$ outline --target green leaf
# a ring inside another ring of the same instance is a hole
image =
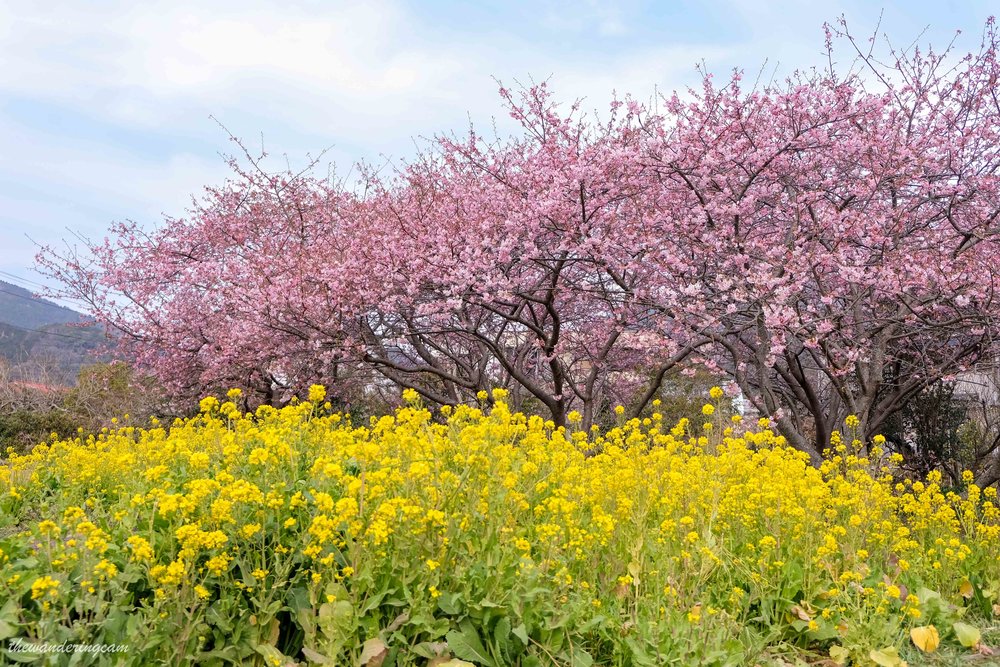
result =
[[[591,667],[594,663],[594,659],[586,650],[580,649],[575,649],[571,656],[571,667]]]
[[[871,660],[881,667],[900,667],[903,663],[899,656],[898,651],[895,647],[889,647],[878,651],[872,650],[868,653]]]
[[[929,601],[933,599],[941,599],[940,593],[936,592],[924,587],[918,589],[916,594],[920,600],[925,602]]]
[[[494,663],[487,653],[474,627],[470,624],[464,624],[461,630],[453,630],[447,633],[446,638],[450,650],[460,659],[475,661],[486,667],[493,667]]]
[[[334,636],[339,634],[346,630],[350,626],[353,619],[353,609],[350,603],[345,600],[339,600],[331,603],[325,603],[320,606],[318,614],[318,625],[324,633],[330,636]]]
[[[438,608],[446,614],[454,616],[460,614],[462,611],[462,603],[459,594],[455,593],[451,593],[449,594],[443,594],[438,600]]]
[[[412,647],[412,652],[417,655],[428,659],[428,660],[440,657],[446,654],[448,650],[448,644],[441,642],[422,642]]]
[[[840,636],[840,634],[836,626],[829,624],[821,626],[818,630],[811,632],[809,636],[812,641],[821,641],[835,639]]]
[[[32,556],[18,560],[18,564],[22,570],[34,570],[39,565],[39,561],[37,557]]]
[[[634,664],[644,667],[654,667],[658,664],[651,655],[647,652],[646,647],[639,643],[635,637],[629,636],[624,640],[629,649]]]
[[[235,562],[239,569],[242,581],[246,586],[252,588],[257,586],[258,582],[255,576],[252,574],[253,568],[247,565],[243,559],[237,559]]]
[[[451,628],[451,621],[447,618],[440,618],[434,620],[431,624],[427,626],[425,632],[430,639],[434,639],[443,638]]]
[[[332,603],[325,603],[320,606],[318,615],[317,624],[323,637],[326,641],[322,646],[324,652],[329,655],[336,656],[352,638],[356,633],[357,628],[355,621],[354,610],[350,602],[343,600],[338,600]]]
[[[0,620],[0,640],[4,640],[13,637],[18,634],[18,632],[14,625],[3,620]]]
[[[17,610],[19,605],[16,600],[12,598],[0,608],[0,618],[10,620],[14,620],[18,618]]]
[[[501,617],[494,627],[493,634],[494,640],[500,656],[509,660],[512,656],[511,625],[509,618],[505,617]]]
[[[529,635],[527,631],[526,626],[522,623],[517,626],[512,630],[512,634],[519,639],[524,646],[528,646],[529,642]]]
[[[365,599],[360,608],[361,615],[364,615],[382,605],[383,601],[390,592],[390,583],[387,579],[382,585],[379,590],[371,594]]]
[[[213,605],[208,608],[206,615],[206,620],[212,625],[218,628],[223,632],[229,634],[232,630],[232,623],[230,618],[220,610],[218,606]]]
[[[309,594],[306,588],[299,586],[288,590],[285,596],[285,600],[289,610],[295,613],[301,610],[308,609],[312,607],[309,600]]]
[[[963,622],[955,622],[952,627],[959,642],[966,648],[972,648],[976,646],[980,643],[981,633],[979,629],[973,626]]]

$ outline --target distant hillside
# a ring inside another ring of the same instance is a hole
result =
[[[95,353],[106,343],[103,328],[93,325],[93,320],[77,312],[33,295],[31,291],[0,280],[0,357],[16,368],[43,365],[52,372],[54,381],[64,384],[72,384],[80,367],[101,360]]]

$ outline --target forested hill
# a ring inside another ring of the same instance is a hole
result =
[[[35,377],[39,366],[44,366],[51,381],[61,384],[71,384],[81,366],[98,360],[96,353],[105,341],[103,327],[87,326],[93,320],[75,311],[35,296],[30,290],[0,280],[0,358],[16,368],[34,367],[28,375]]]

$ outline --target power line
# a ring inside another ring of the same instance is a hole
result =
[[[94,340],[68,334],[40,329],[33,329],[22,327],[12,324],[4,323],[0,323],[0,326],[4,326],[28,333],[36,333],[44,335],[49,335],[62,337],[89,343],[95,342]]]
[[[31,284],[36,286],[45,288],[46,285],[36,281],[22,277],[12,273],[6,271],[0,270],[0,275],[6,276],[7,278],[22,282],[23,283]]]
[[[38,303],[40,300],[33,297],[24,296],[24,295],[14,292],[0,288],[0,292],[34,303]]]
[[[71,308],[45,299],[37,298],[33,296],[25,296],[21,294],[0,288],[0,293],[7,294],[33,303],[58,307],[75,313],[79,315],[84,315],[79,313]]]
[[[93,340],[74,335],[40,329],[32,329],[23,327],[9,323],[2,322],[2,324],[8,327],[29,333],[36,333],[46,335],[57,336],[89,343],[94,342]],[[0,292],[33,303],[39,303],[41,300],[31,297],[27,297],[23,295],[0,288]],[[69,322],[55,323],[53,324],[63,325],[70,324]]]
[[[8,280],[19,281],[25,284],[20,284],[13,282],[8,284],[25,289],[34,293],[36,288],[49,289],[49,286],[39,282],[18,276],[6,271],[0,270],[0,276],[4,276],[5,280],[0,280],[0,282],[4,282]],[[75,310],[76,304],[75,302],[84,303],[81,299],[77,299],[69,297],[51,297],[44,300],[64,308]],[[73,305],[75,307],[71,307],[61,302],[65,302]]]
[[[56,303],[49,301],[46,299],[37,298],[33,296],[25,296],[21,294],[0,288],[0,293],[7,294],[33,303],[58,307],[75,312],[71,309]]]

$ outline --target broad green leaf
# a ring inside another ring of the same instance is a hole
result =
[[[353,621],[353,609],[350,603],[345,600],[339,600],[332,603],[325,603],[320,606],[318,614],[318,624],[323,632],[329,637],[336,637],[341,635],[350,629]]]
[[[13,637],[18,634],[18,632],[14,625],[3,620],[0,620],[0,640],[4,640]]]
[[[258,583],[256,577],[252,574],[253,568],[247,565],[244,559],[237,559],[235,562],[240,571],[242,580],[245,585],[252,588],[257,586]]]
[[[571,667],[591,667],[594,663],[594,659],[586,650],[580,649],[574,649],[571,655]]]
[[[39,657],[37,653],[19,652],[7,652],[0,655],[0,657],[11,660],[18,663],[25,664],[38,664]]]
[[[423,642],[416,645],[412,648],[412,652],[417,655],[428,659],[429,660],[441,657],[447,653],[448,649],[448,645],[443,642]]]
[[[981,637],[981,633],[979,629],[973,626],[963,622],[955,622],[952,627],[958,640],[964,647],[973,648],[979,644]]]
[[[315,640],[314,643],[319,644],[326,655],[337,656],[353,638],[357,631],[357,625],[355,621],[354,610],[350,603],[345,600],[338,600],[332,603],[325,603],[320,606],[317,621],[323,640]]]
[[[350,596],[346,588],[343,584],[336,582],[329,582],[324,589],[324,595],[326,599],[345,600],[349,598]]]
[[[898,651],[895,647],[890,647],[879,650],[870,650],[869,655],[871,660],[881,667],[900,667],[904,664],[899,656]]]
[[[519,639],[524,646],[527,646],[529,643],[529,635],[527,631],[526,626],[522,623],[517,626],[512,630],[512,634]]]
[[[452,653],[464,660],[471,660],[487,667],[493,667],[494,663],[487,653],[474,627],[466,624],[461,630],[453,630],[447,633],[446,637],[447,643]]]
[[[454,616],[460,614],[462,610],[462,605],[460,596],[456,593],[444,594],[438,599],[438,608],[446,614]]]
[[[500,657],[510,660],[512,651],[511,626],[509,618],[505,617],[501,617],[494,627],[493,635],[496,646],[498,648]]]
[[[790,622],[791,627],[793,627],[797,632],[803,632],[807,630],[809,624],[805,621],[799,620],[795,620]]]
[[[916,594],[922,604],[936,606],[940,606],[942,599],[940,593],[923,587],[916,592]]]
[[[9,617],[16,616],[18,605],[17,601],[13,599],[9,599],[0,609],[0,617]]]
[[[577,625],[577,630],[579,634],[584,634],[605,624],[608,620],[606,616],[602,615],[596,615]]]
[[[630,652],[634,664],[643,667],[655,667],[658,663],[647,651],[644,645],[637,641],[635,637],[630,636],[625,638],[625,642]]]
[[[308,591],[306,588],[299,586],[288,590],[285,596],[285,600],[289,610],[295,613],[301,610],[311,608]]]

